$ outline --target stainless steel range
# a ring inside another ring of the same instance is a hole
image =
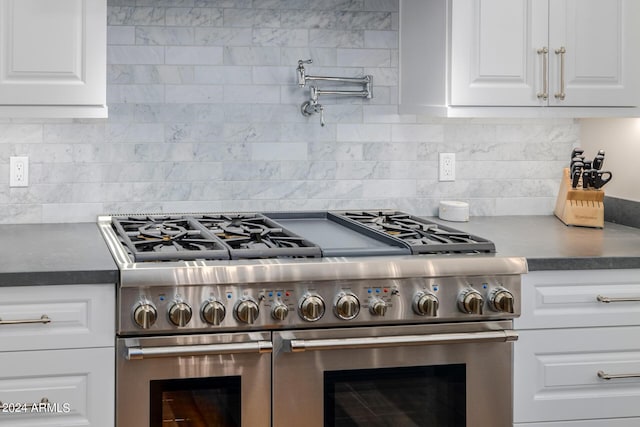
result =
[[[120,269],[118,301],[117,419],[119,427],[162,426],[326,426],[511,426],[511,342],[517,339],[511,320],[520,314],[520,275],[527,271],[525,259],[496,256],[493,242],[404,213],[392,211],[343,211],[339,212],[288,212],[113,216],[99,217],[99,226]]]

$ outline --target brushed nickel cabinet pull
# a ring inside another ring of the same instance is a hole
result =
[[[566,95],[565,92],[565,56],[566,50],[564,46],[559,47],[561,48],[555,50],[555,54],[560,56],[560,91],[554,95],[556,99],[564,100]]]
[[[597,372],[597,376],[602,379],[607,380],[615,379],[634,378],[640,378],[640,373],[622,374],[608,374],[601,370]]]
[[[49,399],[47,397],[43,397],[40,401],[41,402],[26,403],[22,403],[14,404],[15,406],[22,407],[26,406],[29,407],[36,405],[49,403]],[[1,400],[0,402],[0,406],[1,408],[4,404]]]
[[[6,325],[27,324],[33,324],[38,323],[47,324],[51,322],[52,320],[45,314],[44,314],[38,319],[34,319],[12,320],[4,320],[0,319],[0,325]]]
[[[603,296],[604,295],[598,295],[597,297],[597,301],[605,303],[624,302],[640,302],[640,297],[621,297],[619,298]]]
[[[542,56],[542,66],[543,86],[543,90],[537,94],[537,99],[548,100],[548,54],[549,50],[546,46],[537,50],[537,54]]]

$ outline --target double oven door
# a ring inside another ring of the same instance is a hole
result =
[[[267,332],[256,332],[164,337],[118,338],[116,411],[117,427],[271,427],[271,334]]]
[[[512,341],[517,338],[510,321],[430,325],[344,328],[158,337],[118,338],[116,418],[118,427],[473,427],[479,426],[506,427],[512,425]]]
[[[512,427],[512,343],[517,337],[509,321],[419,326],[382,327],[324,330],[286,331],[274,333],[273,406],[273,427],[478,427]]]

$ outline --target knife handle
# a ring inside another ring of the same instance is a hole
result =
[[[571,157],[572,159],[583,154],[584,152],[585,151],[581,148],[577,147],[572,150]]]
[[[592,181],[591,177],[592,175],[590,170],[584,170],[582,173],[582,179],[583,189],[587,189],[591,187],[592,187]]]
[[[571,173],[571,188],[578,188],[578,182],[580,181],[580,177],[582,174],[582,163],[574,165],[573,171]]]
[[[612,173],[609,171],[596,171],[594,175],[594,181],[593,185],[596,189],[600,189],[602,187],[612,179]]]
[[[604,156],[602,155],[596,155],[593,161],[593,163],[592,165],[594,169],[599,170],[602,168],[604,160]]]

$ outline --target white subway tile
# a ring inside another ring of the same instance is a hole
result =
[[[107,60],[108,64],[160,64],[164,63],[164,48],[160,46],[141,46],[113,45],[111,46],[107,46]]]
[[[308,157],[308,153],[307,144],[303,143],[271,142],[266,142],[262,143],[255,143],[251,144],[251,159],[255,161],[294,160],[306,160]]]
[[[223,61],[223,48],[216,46],[190,47],[183,47],[165,46],[166,64],[184,64],[207,65],[220,65]]]
[[[387,124],[338,124],[337,129],[337,141],[352,141],[365,142],[374,141],[389,141],[391,136],[391,126]]]

